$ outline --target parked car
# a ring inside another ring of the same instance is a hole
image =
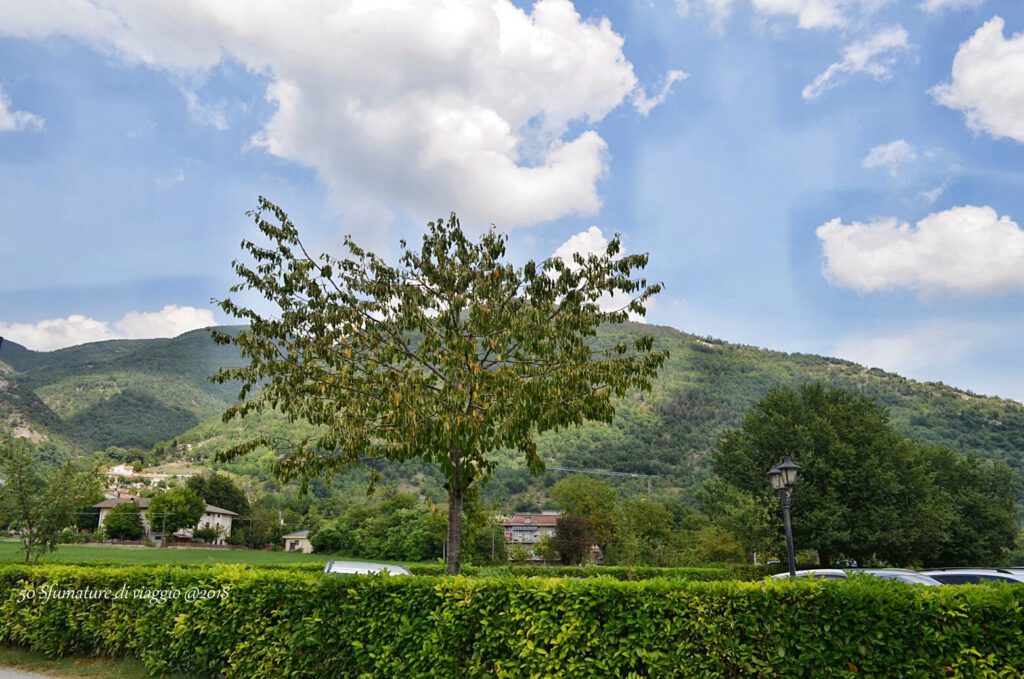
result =
[[[833,580],[847,580],[850,575],[859,574],[913,584],[929,586],[940,586],[942,583],[928,576],[909,569],[884,568],[872,569],[854,569],[813,569],[797,571],[796,577],[814,577]],[[788,572],[772,576],[777,579],[784,579],[790,577]]]
[[[1015,572],[1009,569],[985,568],[946,568],[944,569],[930,569],[921,572],[945,584],[977,584],[987,582],[1004,582],[1012,584],[1024,584],[1024,572]]]
[[[390,576],[413,575],[410,571],[404,567],[399,565],[382,563],[347,561],[336,561],[332,560],[327,562],[324,568],[324,573],[339,574],[360,574],[364,575],[371,574],[380,574],[385,573]]]

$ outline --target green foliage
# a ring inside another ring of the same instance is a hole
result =
[[[243,240],[243,248],[256,264],[233,263],[240,281],[231,291],[254,290],[280,310],[269,317],[226,298],[218,304],[225,313],[250,324],[237,335],[215,334],[217,342],[237,345],[247,365],[218,371],[216,381],[241,381],[240,402],[225,411],[225,420],[265,410],[279,410],[292,421],[302,420],[324,429],[287,445],[262,435],[227,450],[228,459],[266,445],[280,452],[273,470],[280,478],[308,478],[377,456],[396,461],[424,458],[441,468],[449,498],[448,569],[457,574],[461,562],[462,502],[494,472],[497,450],[516,450],[535,473],[543,467],[533,438],[538,434],[591,420],[610,422],[614,411],[611,398],[624,396],[631,389],[647,390],[667,354],[653,350],[653,338],[643,335],[599,349],[586,342],[601,324],[623,324],[631,314],[644,315],[646,304],[662,287],[632,275],[647,265],[647,255],[619,256],[620,242],[616,236],[601,255],[574,256],[572,263],[555,258],[517,268],[506,262],[506,238],[493,229],[474,242],[467,238],[455,217],[430,223],[419,251],[402,244],[396,267],[345,238],[346,259],[309,255],[284,211],[263,197],[251,215],[270,247]],[[601,301],[615,293],[629,298],[620,309],[604,311]]]
[[[0,520],[10,529],[18,532],[25,562],[36,562],[41,555],[54,550],[60,542],[62,531],[75,524],[77,511],[94,503],[101,497],[99,477],[94,470],[81,469],[70,461],[56,467],[45,464],[25,440],[0,438],[0,473],[4,479],[0,492]]]
[[[566,515],[579,517],[584,521],[589,532],[593,539],[603,550],[615,539],[616,522],[615,509],[617,494],[612,487],[600,480],[580,475],[572,475],[557,482],[551,490],[551,495]]]
[[[153,530],[162,532],[165,538],[178,530],[194,528],[204,513],[206,504],[201,497],[188,488],[182,487],[156,494],[150,501],[147,511],[147,519]]]
[[[567,565],[581,565],[589,557],[591,546],[596,544],[587,521],[581,517],[565,514],[557,520],[555,536],[551,540],[551,545],[562,564]]]
[[[114,539],[138,540],[142,537],[144,528],[139,506],[133,502],[124,502],[108,510],[104,518],[103,529],[107,537]]]
[[[765,472],[789,454],[802,467],[793,498],[793,530],[797,546],[816,549],[824,566],[840,555],[864,564],[872,563],[944,565],[957,563],[961,557],[976,557],[979,562],[1000,562],[1015,530],[1011,471],[1003,465],[968,463],[951,452],[916,443],[896,433],[890,424],[887,410],[865,397],[814,384],[796,390],[774,389],[745,416],[743,428],[725,433],[714,459],[715,472],[738,493],[752,496],[743,500],[745,516],[726,518],[748,542],[761,532],[762,509],[772,498]]]
[[[227,475],[211,471],[201,475],[194,475],[188,479],[186,486],[207,503],[216,507],[232,511],[241,516],[247,516],[250,511],[250,505],[244,491]]]
[[[619,582],[606,579],[520,579],[333,577],[293,570],[142,568],[96,569],[0,567],[0,641],[50,655],[80,654],[139,657],[153,674],[177,671],[248,677],[497,676],[817,677],[822,676],[1019,676],[1024,669],[1024,645],[1020,645],[1024,589],[1002,586],[923,588],[865,578],[844,582]],[[64,589],[94,589],[182,593],[153,604],[133,598],[44,600],[47,585]],[[185,601],[184,592],[194,587],[214,593],[211,599]]]

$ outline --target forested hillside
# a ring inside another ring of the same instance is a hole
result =
[[[555,465],[657,475],[657,489],[691,491],[707,473],[709,452],[724,429],[738,426],[744,413],[773,386],[793,386],[813,380],[864,394],[889,408],[895,428],[915,439],[945,444],[957,450],[1005,461],[1021,475],[1024,464],[1024,405],[1013,401],[976,395],[941,384],[921,383],[846,361],[802,354],[788,354],[697,337],[670,328],[632,324],[600,332],[595,341],[604,345],[643,331],[656,335],[656,345],[671,354],[651,393],[635,394],[621,401],[613,425],[592,425],[545,435],[539,444],[542,455]],[[49,353],[32,352],[6,340],[0,348],[0,426],[85,454],[112,446],[147,448],[173,440],[191,445],[193,454],[206,459],[257,429],[286,435],[302,429],[273,416],[223,424],[218,415],[236,394],[230,385],[215,385],[206,379],[216,368],[238,360],[233,348],[214,345],[206,329],[168,340],[116,341],[89,344]],[[533,481],[520,460],[510,459],[500,467],[485,493],[493,499],[532,498],[560,477],[555,471]],[[640,490],[640,482],[626,480],[617,483]]]

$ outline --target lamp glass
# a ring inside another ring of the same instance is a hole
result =
[[[787,456],[784,462],[778,466],[778,469],[781,474],[784,485],[790,487],[796,484],[799,466],[795,464],[789,456]]]
[[[782,473],[777,465],[768,472],[768,475],[774,490],[781,490],[785,485]]]

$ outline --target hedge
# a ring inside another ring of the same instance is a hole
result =
[[[619,581],[606,578],[576,579],[323,576],[298,570],[252,569],[228,566],[185,568],[153,567],[89,568],[53,565],[0,567],[0,643],[25,646],[48,655],[84,654],[139,657],[151,671],[254,677],[546,677],[550,676],[639,677],[1024,676],[1024,587],[978,586],[928,588],[866,578],[841,581],[682,582],[677,580]],[[90,599],[45,598],[46,592],[120,589],[186,592],[192,586],[228,595],[186,602],[184,595],[159,603],[134,598]]]
[[[763,578],[768,572],[753,566],[677,567],[664,567],[586,566],[567,566],[511,565],[509,566],[481,567],[467,566],[463,567],[463,574],[469,576],[499,577],[503,576],[588,578],[597,577],[608,577],[620,580],[644,580],[661,577],[663,578],[705,581],[718,580],[753,580]],[[441,564],[420,564],[408,566],[409,570],[415,574],[440,576],[445,574],[445,567]]]

